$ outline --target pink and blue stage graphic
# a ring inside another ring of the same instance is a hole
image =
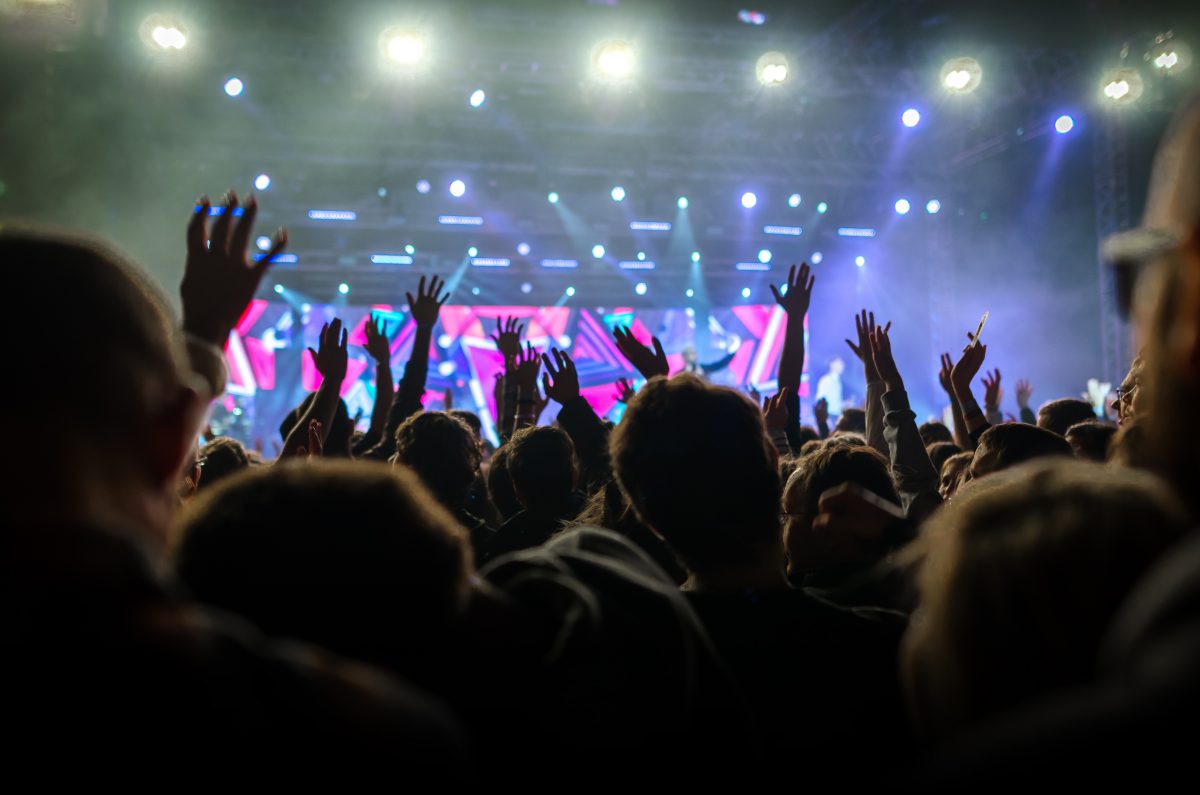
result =
[[[599,415],[617,420],[625,407],[617,399],[615,382],[621,378],[637,379],[638,375],[614,346],[612,328],[626,325],[644,342],[657,335],[667,352],[673,374],[685,369],[685,352],[699,349],[698,362],[728,361],[726,365],[706,375],[713,382],[741,388],[753,386],[765,394],[773,391],[784,331],[785,315],[776,305],[744,305],[714,309],[705,317],[690,308],[635,310],[625,307],[603,308],[556,306],[482,306],[448,305],[442,308],[431,346],[425,406],[440,409],[448,389],[455,407],[473,411],[480,415],[486,434],[494,439],[495,407],[493,388],[504,363],[489,335],[495,332],[497,319],[515,315],[525,326],[524,337],[542,352],[554,346],[571,354],[578,369],[583,395]],[[321,381],[305,348],[316,347],[321,326],[337,315],[349,327],[350,362],[341,393],[352,417],[361,414],[360,427],[365,427],[374,401],[375,367],[364,347],[364,326],[371,313],[385,319],[391,343],[393,378],[399,381],[411,351],[416,326],[403,307],[314,305],[254,300],[227,341],[226,355],[230,373],[228,392],[214,416],[214,427],[252,444],[279,438],[275,431],[281,418]],[[551,421],[557,407],[551,404],[542,422]],[[807,395],[807,375],[801,395]]]

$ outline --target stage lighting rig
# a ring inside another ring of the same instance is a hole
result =
[[[183,50],[188,45],[188,30],[178,19],[165,15],[156,14],[146,18],[139,29],[143,42],[152,48],[170,52]]]
[[[407,67],[412,67],[421,63],[426,58],[428,46],[425,37],[418,32],[410,29],[392,27],[384,30],[379,39],[379,48],[382,56],[393,63]]]
[[[1132,68],[1120,68],[1107,73],[1102,79],[1100,85],[1100,91],[1103,99],[1114,104],[1131,104],[1140,98],[1144,90],[1144,84],[1139,72]]]
[[[762,85],[770,87],[777,86],[785,82],[789,75],[789,67],[787,57],[778,51],[771,51],[760,56],[756,63],[755,71],[757,79]]]
[[[943,66],[941,72],[941,84],[948,91],[952,93],[965,94],[974,91],[980,84],[982,77],[982,69],[977,61],[968,57],[959,57],[947,61]]]
[[[592,64],[595,75],[604,81],[618,82],[630,79],[635,72],[637,63],[636,54],[632,44],[628,41],[617,39],[611,39],[600,42],[592,51]]]

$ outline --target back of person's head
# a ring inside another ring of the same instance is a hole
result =
[[[989,427],[980,437],[969,472],[970,478],[979,478],[1036,458],[1050,456],[1073,456],[1073,450],[1065,438],[1044,428],[1023,423],[1007,423]]]
[[[954,455],[944,461],[939,472],[940,478],[939,493],[943,500],[948,500],[953,497],[969,470],[975,454],[971,452],[962,452]]]
[[[1108,461],[1117,465],[1144,469],[1153,469],[1155,463],[1148,447],[1146,432],[1146,420],[1142,418],[1130,418],[1121,424],[1118,431],[1111,440],[1108,453]]]
[[[1047,402],[1039,408],[1037,418],[1037,426],[1063,436],[1071,426],[1086,420],[1096,419],[1096,415],[1092,406],[1084,400],[1073,398],[1062,398]]]
[[[452,416],[462,421],[470,428],[477,438],[482,438],[482,422],[480,418],[476,413],[462,409],[451,409],[448,413]]]
[[[1130,589],[1161,553],[1181,537],[1188,527],[1182,506],[1157,479],[1134,470],[1113,470],[1094,463],[1064,458],[1031,463],[971,485],[970,493],[933,516],[914,545],[924,556],[918,576],[921,620],[912,624],[905,642],[904,671],[915,718],[924,732],[935,738],[954,734],[981,720],[1056,690],[1087,682],[1095,671],[1098,649],[1110,620]]]
[[[940,473],[945,462],[950,458],[963,452],[961,448],[956,444],[950,441],[939,441],[927,445],[926,451],[936,471]]]
[[[949,428],[941,422],[935,421],[928,421],[919,426],[918,431],[923,443],[927,448],[935,443],[944,442],[954,442],[953,434]]]
[[[1118,429],[1115,423],[1093,419],[1077,423],[1069,428],[1064,436],[1075,452],[1077,457],[1094,461],[1103,462],[1107,460],[1109,447]]]
[[[819,441],[821,437],[817,429],[807,425],[800,425],[796,431],[797,449],[802,449],[809,441]]]
[[[323,457],[351,457],[351,444],[354,433],[354,421],[350,418],[347,406],[344,400],[339,398],[334,416],[323,446]],[[300,404],[285,416],[279,427],[281,438],[286,441],[296,424],[308,410],[315,398],[315,393],[308,393]]]
[[[440,638],[452,625],[466,602],[472,557],[465,532],[409,471],[366,462],[323,460],[311,462],[287,462],[267,468],[249,469],[200,496],[184,516],[175,557],[179,577],[200,601],[248,618],[268,634],[308,640],[347,655],[400,667],[430,665]]]
[[[510,447],[508,443],[495,450],[488,463],[486,479],[486,484],[489,498],[503,521],[506,521],[521,510],[521,505],[516,494],[508,467],[508,462]]]
[[[789,570],[795,572],[860,561],[886,553],[886,548],[877,549],[852,543],[850,539],[825,539],[813,533],[812,523],[817,515],[820,497],[825,491],[845,483],[853,483],[895,504],[900,502],[886,460],[875,450],[862,445],[852,446],[830,444],[801,459],[784,489],[783,506],[785,514],[784,539],[789,559]]]
[[[245,448],[240,441],[228,436],[219,436],[206,443],[200,452],[201,477],[199,483],[200,492],[208,490],[224,479],[250,466],[250,458]]]
[[[864,410],[855,408],[846,408],[839,418],[834,429],[835,434],[849,433],[858,434],[865,434],[866,430],[866,416]]]
[[[518,500],[526,509],[543,508],[562,508],[571,502],[578,479],[574,445],[564,430],[550,426],[535,426],[519,429],[513,436],[508,445],[507,468]]]
[[[683,375],[670,379],[652,379],[636,394],[610,439],[616,477],[642,519],[668,542],[682,561],[691,571],[709,571],[758,562],[765,549],[779,555],[779,481],[775,452],[767,438],[760,409],[734,390],[710,385],[693,376]]]
[[[481,462],[481,455],[476,438],[469,427],[462,421],[445,412],[428,411],[415,414],[403,422],[396,431],[396,452],[393,460],[407,466],[418,474],[425,485],[443,505],[453,511],[459,511],[464,507]]]

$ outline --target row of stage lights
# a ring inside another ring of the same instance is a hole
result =
[[[431,49],[427,36],[420,30],[390,26],[379,34],[378,47],[381,61],[402,70],[415,70],[428,67]],[[621,39],[606,39],[595,45],[591,52],[590,63],[593,77],[601,82],[621,83],[633,80],[638,72],[638,49],[633,42]],[[1162,76],[1175,75],[1189,67],[1192,60],[1191,49],[1171,33],[1158,35],[1142,57],[1154,74]],[[166,52],[180,52],[187,48],[189,38],[188,29],[180,19],[165,15],[153,15],[144,21],[141,28],[142,39],[148,46]],[[1099,82],[1099,95],[1105,101],[1117,104],[1128,104],[1137,100],[1144,91],[1145,83],[1138,68],[1125,66],[1108,71]],[[940,70],[940,84],[949,94],[969,94],[983,83],[983,69],[976,59],[964,56],[947,60]],[[769,51],[758,57],[755,66],[756,79],[765,87],[778,87],[788,82],[793,72],[787,55],[778,51]],[[232,77],[225,82],[225,92],[231,96],[240,96],[246,86],[240,78]],[[467,98],[472,108],[483,107],[487,97],[484,89],[475,89]],[[916,126],[920,118],[919,111],[911,108],[904,112],[903,123],[909,127]]]

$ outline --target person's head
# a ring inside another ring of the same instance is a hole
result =
[[[1157,479],[1133,470],[1112,470],[1095,463],[1063,458],[1036,462],[1009,470],[972,487],[971,493],[933,516],[914,545],[925,554],[918,573],[919,610],[905,638],[902,669],[914,716],[920,728],[932,738],[949,736],[1002,711],[1032,701],[1050,691],[1089,681],[1095,670],[1098,648],[1110,620],[1130,589],[1158,556],[1186,532],[1186,517],[1181,506]]]
[[[682,356],[685,362],[690,365],[696,363],[698,356],[696,348],[692,345],[685,345],[681,351]]]
[[[354,432],[354,422],[350,417],[344,400],[339,398],[333,419],[323,445],[323,457],[351,458],[351,442]],[[309,393],[296,408],[287,414],[281,422],[279,429],[281,439],[286,441],[295,426],[309,409],[315,397],[315,393]]]
[[[1113,423],[1092,419],[1074,425],[1068,428],[1065,437],[1077,457],[1094,461],[1103,462],[1107,460],[1110,444],[1117,431],[1117,426]]]
[[[488,462],[486,478],[486,483],[489,499],[496,509],[502,521],[506,521],[521,510],[521,505],[516,494],[508,467],[510,444],[506,444],[497,449]]]
[[[829,361],[829,368],[830,372],[840,376],[845,371],[845,362],[839,357],[835,357]]]
[[[846,408],[838,420],[834,429],[833,434],[839,435],[849,433],[854,434],[865,435],[866,431],[866,427],[865,410],[854,408]]]
[[[952,431],[942,422],[934,421],[930,421],[922,424],[918,430],[921,437],[922,441],[927,447],[935,443],[942,442],[954,442]]]
[[[452,409],[447,413],[463,422],[470,428],[477,438],[482,439],[482,422],[480,418],[476,413],[462,409]]]
[[[796,433],[798,444],[798,448],[803,448],[809,441],[819,441],[821,437],[818,431],[810,425],[799,425]]]
[[[174,561],[181,580],[199,601],[246,617],[269,635],[305,639],[346,655],[396,666],[426,668],[436,656],[437,645],[465,607],[472,564],[466,533],[409,470],[365,462],[320,460],[285,463],[251,470],[227,479],[197,499],[184,516]]]
[[[783,500],[785,519],[783,535],[788,557],[789,574],[847,564],[870,562],[886,554],[887,548],[856,539],[831,537],[827,534],[813,532],[813,520],[817,517],[820,497],[825,491],[845,483],[853,483],[896,504],[900,503],[886,460],[876,451],[868,447],[830,444],[802,458],[785,486]]]
[[[77,236],[7,224],[0,231],[0,261],[5,262],[6,287],[16,299],[7,310],[12,328],[20,331],[5,351],[11,374],[43,373],[49,353],[83,391],[64,387],[63,377],[27,378],[20,387],[2,390],[8,440],[21,452],[21,463],[10,476],[1,514],[6,526],[26,527],[64,522],[107,525],[132,532],[162,545],[175,510],[185,462],[192,454],[200,421],[207,407],[209,387],[191,379],[179,331],[157,286],[125,257],[103,243]],[[53,317],[48,319],[44,306],[29,297],[54,296]],[[33,407],[48,422],[22,422]]]
[[[425,411],[409,417],[396,429],[396,451],[392,460],[411,468],[444,507],[456,512],[464,508],[481,463],[481,453],[475,436],[465,423],[445,412]]]
[[[1153,469],[1153,464],[1146,440],[1145,422],[1137,419],[1132,419],[1125,422],[1111,440],[1108,455],[1108,461],[1116,465],[1145,469]]]
[[[199,484],[199,491],[207,491],[224,479],[250,466],[250,458],[244,446],[237,440],[227,436],[219,436],[206,443],[200,452],[199,462],[202,474]]]
[[[633,397],[623,418],[614,430],[610,442],[616,477],[642,520],[663,537],[691,572],[703,576],[718,575],[727,568],[783,563],[778,516],[780,491],[776,453],[767,438],[760,408],[731,389],[709,385],[694,376],[683,375],[670,379],[652,379]]]
[[[977,479],[1036,458],[1052,456],[1073,456],[1073,450],[1064,437],[1040,427],[1022,423],[1006,423],[990,427],[981,435],[966,477]]]
[[[1140,388],[1145,362],[1142,355],[1138,354],[1134,359],[1126,375],[1116,390],[1116,398],[1109,407],[1113,410],[1118,425],[1122,425],[1134,419],[1138,413]]]
[[[944,461],[940,470],[940,476],[939,493],[944,501],[948,501],[954,496],[967,474],[974,457],[973,452],[962,452],[954,455]]]
[[[1096,419],[1096,413],[1088,402],[1079,399],[1069,398],[1063,398],[1050,401],[1042,405],[1039,409],[1037,417],[1037,426],[1063,437],[1069,427],[1086,420]]]
[[[935,470],[940,473],[945,462],[951,457],[963,452],[962,449],[952,442],[946,441],[927,444],[926,451]]]
[[[535,426],[517,430],[508,444],[507,468],[517,499],[524,508],[531,510],[561,510],[572,502],[578,479],[578,470],[575,460],[575,449],[570,437],[561,429],[551,426]]]

